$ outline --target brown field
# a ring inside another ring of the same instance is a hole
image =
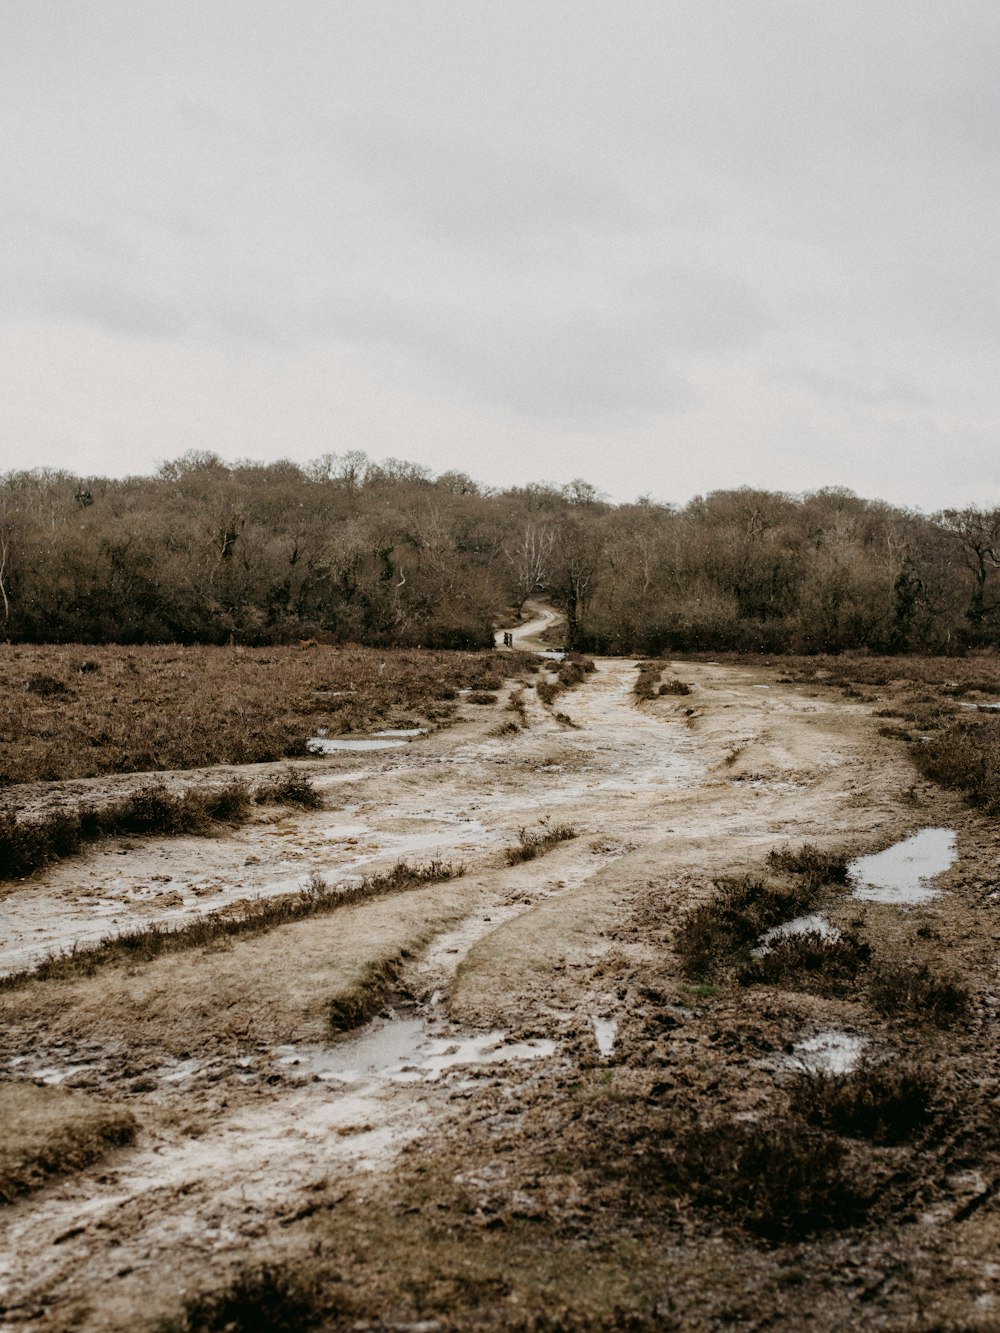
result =
[[[497,698],[397,751],[308,761],[322,807],[273,808],[215,838],[130,838],[47,868],[8,892],[1,905],[30,937],[78,945],[79,963],[43,967],[0,993],[0,1054],[6,1115],[38,1119],[18,1150],[21,1174],[0,1223],[0,1322],[35,1330],[464,1330],[863,1330],[920,1333],[1000,1327],[1000,1044],[997,1037],[1000,854],[986,793],[1000,677],[996,661],[863,658],[637,662],[599,658],[592,673],[512,659],[445,680],[435,655],[378,656],[395,682],[351,726],[431,719],[435,689],[468,688]],[[856,896],[852,863],[930,827],[955,830],[955,859],[911,905]],[[100,909],[141,944],[91,948],[90,912]],[[320,688],[308,654],[260,654],[304,673],[294,688],[309,702]],[[765,933],[803,916],[814,923],[761,951]],[[330,727],[335,714],[285,714]],[[854,1051],[841,1067],[812,1053]]]
[[[395,651],[361,648],[239,648],[152,646],[126,648],[87,645],[27,646],[0,645],[0,785],[94,777],[100,775],[267,762],[306,754],[306,741],[323,727],[332,735],[364,732],[375,727],[446,723],[455,710],[458,689],[494,690],[506,676],[522,673],[530,660],[521,654]]]

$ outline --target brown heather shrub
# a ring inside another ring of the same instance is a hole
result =
[[[270,1265],[241,1270],[223,1287],[188,1298],[180,1314],[154,1325],[154,1333],[302,1333],[307,1329],[351,1326],[340,1321],[348,1318],[352,1324],[359,1310],[344,1295],[310,1279],[300,1266],[293,1270]]]
[[[947,788],[961,791],[970,803],[994,815],[1000,812],[1000,715],[979,713],[972,719],[953,723],[927,741],[916,746],[912,753],[916,765],[925,776]]]
[[[825,1230],[847,1228],[863,1220],[874,1190],[849,1164],[837,1140],[794,1119],[771,1125],[742,1121],[710,1122],[694,1127],[681,1127],[671,1148],[648,1155],[649,1170],[658,1184],[686,1193],[696,1205],[708,1208],[771,1241],[785,1241]]]
[[[856,988],[858,975],[871,959],[871,947],[849,932],[833,940],[817,931],[808,931],[784,936],[776,941],[765,953],[752,957],[738,969],[737,976],[742,985],[770,984],[809,990],[829,994],[843,994]]]
[[[522,827],[519,831],[517,844],[506,849],[505,858],[507,865],[512,866],[531,860],[543,855],[561,842],[578,837],[576,829],[567,825],[551,826],[543,819],[541,828],[536,831]]]
[[[815,903],[816,889],[808,883],[790,884],[774,883],[750,876],[716,880],[716,893],[709,901],[694,908],[683,918],[674,936],[674,947],[681,959],[683,972],[689,979],[703,981],[712,980],[735,967],[749,964],[751,951],[765,931],[803,913]]]
[[[401,861],[388,870],[367,876],[357,883],[331,886],[315,875],[301,893],[254,900],[236,916],[225,910],[201,916],[178,926],[154,925],[107,937],[92,945],[84,945],[51,956],[35,967],[0,976],[0,990],[14,990],[28,983],[93,974],[103,965],[146,962],[161,955],[212,945],[226,938],[266,932],[284,924],[335,911],[358,902],[460,877],[465,867],[435,860],[423,865],[410,865]]]
[[[959,1024],[967,1018],[971,1002],[970,993],[962,982],[939,975],[926,964],[907,961],[881,963],[874,969],[869,990],[870,999],[877,1009],[886,1016],[911,1024],[930,1023],[939,1027],[948,1027]]]
[[[395,723],[400,716],[427,717],[427,709],[455,698],[459,689],[496,690],[505,679],[529,675],[537,665],[531,654],[516,652],[453,652],[325,646],[307,651],[291,647],[251,648],[164,645],[132,647],[88,646],[89,662],[81,664],[74,645],[0,646],[0,784],[96,777],[101,774],[186,769],[213,765],[269,762],[306,755],[306,740],[324,726],[331,735],[360,732]],[[43,677],[57,686],[29,687]]]
[[[768,852],[767,863],[773,870],[801,876],[811,888],[818,888],[826,884],[845,885],[848,879],[848,857],[840,852],[825,851],[811,844],[807,843],[796,849],[787,846]]]
[[[850,1072],[838,1074],[803,1072],[790,1091],[790,1105],[793,1112],[810,1124],[850,1137],[864,1139],[880,1144],[896,1144],[912,1138],[933,1121],[940,1091],[937,1077],[928,1066],[908,1063],[876,1063],[865,1061]]]

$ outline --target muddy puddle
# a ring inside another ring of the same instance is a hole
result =
[[[596,1042],[600,1055],[606,1058],[613,1054],[618,1032],[618,1021],[614,1019],[603,1018],[595,1015],[591,1018]]]
[[[918,905],[933,900],[941,893],[932,881],[952,867],[956,859],[956,836],[953,830],[942,828],[926,828],[882,852],[857,859],[848,867],[854,897],[861,900],[898,905]]]
[[[310,738],[307,742],[307,749],[313,754],[327,755],[348,751],[356,752],[363,751],[376,751],[403,748],[407,741],[386,735],[374,737],[353,739],[333,738],[319,736]]]
[[[556,1051],[555,1042],[545,1039],[516,1042],[508,1041],[505,1031],[493,1030],[483,1034],[457,1035],[432,1031],[419,1015],[382,1019],[359,1036],[332,1047],[322,1048],[281,1047],[275,1053],[280,1064],[323,1082],[351,1085],[375,1082],[400,1083],[437,1080],[447,1071],[461,1067],[472,1067],[548,1057]]]
[[[807,1072],[833,1075],[849,1073],[858,1065],[868,1044],[866,1039],[845,1031],[830,1029],[815,1034],[796,1043],[788,1059],[788,1064],[793,1068]]]
[[[826,940],[833,942],[841,938],[841,931],[826,919],[822,913],[814,913],[798,917],[771,928],[762,935],[757,946],[752,952],[754,956],[761,956],[771,951],[780,940],[787,937],[808,934],[815,934]]]

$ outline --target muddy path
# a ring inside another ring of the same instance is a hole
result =
[[[464,708],[465,720],[443,732],[409,738],[396,750],[331,755],[308,763],[327,808],[315,812],[273,813],[218,840],[136,840],[52,869],[6,894],[0,967],[15,968],[43,953],[150,920],[175,921],[252,897],[296,891],[316,875],[337,882],[404,857],[463,863],[462,877],[211,949],[3,995],[0,1048],[5,1076],[72,1088],[131,1107],[141,1126],[135,1145],[0,1211],[0,1305],[5,1327],[135,1329],[252,1259],[293,1260],[316,1241],[309,1222],[387,1188],[408,1153],[451,1153],[456,1123],[481,1146],[499,1099],[612,1058],[636,1019],[621,977],[650,963],[651,941],[634,928],[635,911],[655,893],[659,910],[679,910],[705,892],[713,874],[739,870],[787,841],[849,842],[861,853],[941,818],[942,799],[917,782],[902,750],[875,735],[869,707],[780,683],[767,667],[677,663],[690,694],[637,703],[635,662],[605,659],[584,682],[546,708],[531,689],[509,687],[496,706]],[[337,1036],[328,1025],[330,997],[376,974],[385,980],[382,1012],[355,1034]],[[511,865],[504,854],[522,830],[567,825],[576,833],[542,858]],[[542,612],[514,633],[532,641],[552,623]],[[510,702],[519,704],[523,725],[503,732]],[[805,1010],[802,1038],[820,1029]]]
[[[496,647],[504,647],[504,633],[512,634],[514,648],[528,650],[548,650],[551,646],[551,640],[565,624],[565,617],[551,604],[533,599],[525,601],[524,610],[530,618],[521,622],[508,631],[498,630],[495,637]]]

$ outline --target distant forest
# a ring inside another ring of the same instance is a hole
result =
[[[266,645],[314,637],[326,642],[466,648],[491,644],[493,624],[519,612],[528,597],[543,594],[565,610],[570,647],[610,654],[705,650],[828,652],[862,648],[881,653],[955,653],[1000,642],[1000,510],[961,509],[925,516],[832,487],[802,496],[747,489],[717,491],[678,507],[648,501],[611,505],[587,482],[491,490],[454,471],[436,477],[418,465],[351,452],[301,466],[288,462],[227,464],[213,454],[190,453],[148,475],[115,480],[42,469],[0,476],[0,638],[12,642],[230,643]]]

